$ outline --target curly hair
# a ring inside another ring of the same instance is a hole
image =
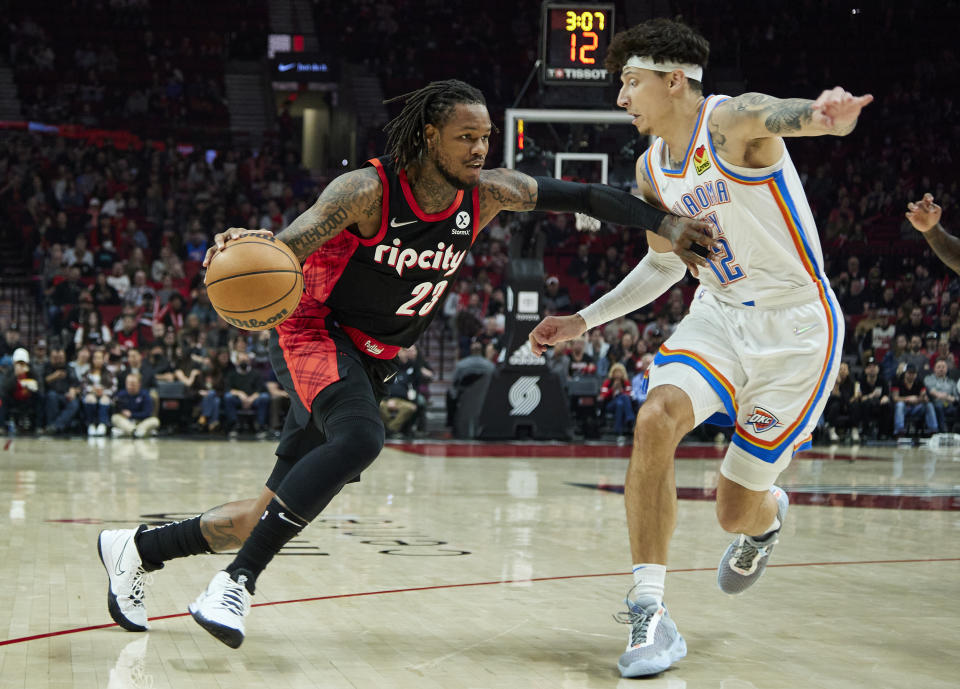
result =
[[[606,55],[604,65],[609,72],[617,74],[621,71],[629,58],[634,55],[649,57],[656,62],[664,62],[668,61],[695,64],[706,67],[709,55],[709,43],[705,38],[681,21],[662,18],[657,18],[637,25],[614,36]],[[690,80],[691,89],[702,91],[702,85],[699,81]]]
[[[402,112],[384,127],[384,131],[387,135],[387,154],[394,158],[399,169],[420,161],[426,152],[426,143],[423,137],[425,125],[432,124],[438,128],[443,126],[452,114],[457,104],[478,104],[486,106],[485,98],[478,89],[460,80],[452,79],[432,82],[418,90],[386,100],[385,104],[403,100],[404,104]]]

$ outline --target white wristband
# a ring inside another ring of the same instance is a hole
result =
[[[653,301],[684,276],[686,267],[682,260],[673,252],[657,252],[650,249],[641,262],[614,288],[599,299],[578,312],[586,324],[588,330],[639,309]]]

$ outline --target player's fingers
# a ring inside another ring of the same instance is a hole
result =
[[[931,193],[927,192],[928,193],[925,193],[923,198],[924,200],[932,203],[934,201],[934,197]]]
[[[908,209],[911,211],[916,211],[918,207],[916,203],[912,202],[908,202]]]
[[[874,101],[874,97],[870,94],[867,94],[855,99],[858,106],[862,108]]]

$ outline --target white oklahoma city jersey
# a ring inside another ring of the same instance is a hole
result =
[[[786,151],[775,165],[761,169],[742,168],[722,161],[716,153],[707,124],[711,111],[727,97],[713,95],[705,99],[680,169],[671,169],[664,140],[658,138],[643,157],[645,172],[665,208],[709,222],[720,245],[709,267],[699,269],[701,285],[686,317],[657,353],[650,377],[650,388],[670,383],[691,394],[697,424],[708,418],[736,425],[722,469],[723,475],[753,490],[766,490],[796,451],[806,445],[832,389],[842,349],[843,318],[822,268],[822,253],[814,221],[794,167]],[[709,390],[698,384],[702,378]]]
[[[818,300],[816,283],[822,281],[822,252],[816,227],[798,176],[785,146],[782,158],[775,165],[760,169],[743,168],[722,161],[716,152],[707,124],[711,111],[729,97],[714,95],[706,98],[701,108],[694,132],[679,169],[671,169],[666,142],[659,137],[642,158],[645,172],[664,207],[676,214],[696,217],[711,224],[720,246],[708,270],[700,269],[700,283],[721,301],[736,305],[794,303]]]

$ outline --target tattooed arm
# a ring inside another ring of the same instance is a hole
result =
[[[726,160],[734,164],[749,167],[764,167],[775,163],[782,156],[783,146],[780,137],[835,135],[845,136],[854,130],[861,110],[874,99],[871,95],[856,97],[839,87],[823,92],[817,100],[797,99],[781,99],[758,93],[747,93],[723,102],[713,110],[708,124],[716,151]]]
[[[379,176],[374,168],[362,168],[336,177],[323,191],[314,204],[277,235],[277,239],[287,244],[301,262],[346,227],[356,224],[361,235],[367,237],[373,237],[379,229],[381,220],[382,188]],[[204,261],[205,267],[226,242],[237,238],[249,230],[241,228],[232,228],[216,235]]]

